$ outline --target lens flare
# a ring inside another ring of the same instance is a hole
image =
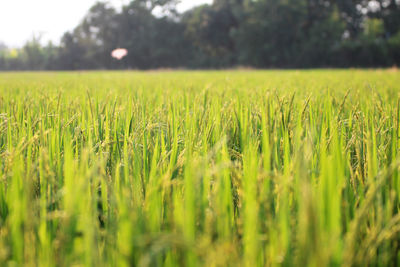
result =
[[[116,49],[111,52],[111,56],[116,59],[119,60],[123,59],[124,57],[128,55],[128,50],[124,48],[119,48],[117,49]]]

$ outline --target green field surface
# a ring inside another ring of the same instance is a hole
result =
[[[354,70],[222,71],[86,72],[0,73],[0,266],[321,266],[398,266],[400,262],[400,132],[399,118],[400,72],[396,70]]]

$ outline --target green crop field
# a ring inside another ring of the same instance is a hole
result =
[[[207,72],[105,72],[0,73],[0,266],[323,266],[398,266],[400,262],[400,130],[399,119],[400,71],[386,70],[235,71]]]

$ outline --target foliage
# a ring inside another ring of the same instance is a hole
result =
[[[51,46],[42,48],[35,38],[27,43],[21,50],[17,60],[6,58],[0,51],[0,70],[27,69],[39,70],[44,69],[127,69],[188,68],[226,68],[238,66],[246,66],[264,68],[357,67],[371,67],[400,65],[398,54],[400,47],[395,39],[400,33],[400,0],[256,0],[215,0],[212,4],[195,7],[182,14],[178,13],[176,6],[179,0],[131,0],[118,11],[106,2],[97,2],[73,31],[65,33],[58,47]],[[119,46],[129,50],[129,55],[121,62],[114,60],[110,57],[110,52]]]

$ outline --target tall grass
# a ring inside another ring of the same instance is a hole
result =
[[[400,245],[399,110],[400,74],[394,71],[328,71],[180,72],[0,73],[0,266],[7,266],[260,266],[398,266]]]

